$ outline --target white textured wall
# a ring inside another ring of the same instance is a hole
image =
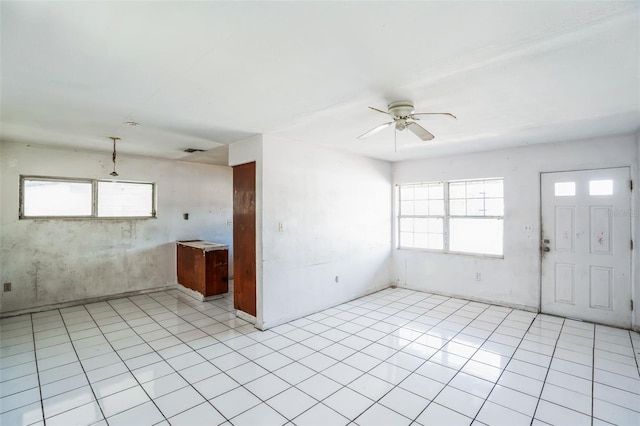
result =
[[[263,142],[262,187],[262,231],[263,253],[262,302],[264,328],[269,328],[292,319],[344,302],[367,293],[390,285],[391,223],[391,163],[266,136]],[[284,232],[279,231],[280,222]]]
[[[231,226],[226,223],[232,219],[232,173],[229,167],[216,166],[134,157],[118,156],[117,170],[122,180],[152,181],[157,183],[158,218],[142,220],[112,219],[74,219],[18,220],[19,175],[33,175],[94,178],[110,178],[111,154],[47,148],[3,142],[1,162],[1,251],[0,270],[2,282],[12,282],[14,291],[0,294],[0,311],[5,312],[13,310],[176,284],[175,241],[183,239],[203,239],[232,245]],[[189,213],[189,220],[183,220],[182,213]]]
[[[393,167],[393,184],[491,177],[504,177],[505,205],[504,238],[504,260],[477,256],[434,253],[393,249],[394,278],[401,286],[425,291],[429,291],[537,309],[539,305],[540,283],[540,258],[538,249],[540,228],[540,172],[547,172],[625,166],[631,166],[632,176],[637,176],[637,156],[638,144],[635,135],[606,137],[594,140],[547,144],[457,156],[395,163]],[[523,232],[523,225],[534,225],[533,233]],[[637,276],[634,283],[635,295],[639,294]],[[480,272],[482,277],[480,282],[475,281],[475,272]],[[636,310],[636,325],[639,318]]]

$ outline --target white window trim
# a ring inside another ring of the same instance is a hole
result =
[[[504,177],[492,177],[490,178],[466,179],[463,180],[416,182],[396,184],[395,199],[396,214],[394,218],[396,223],[395,227],[396,249],[398,250],[424,252],[443,254],[450,254],[476,257],[480,257],[504,259],[504,221],[503,224],[503,254],[493,254],[453,251],[449,249],[449,222],[451,218],[488,219],[493,219],[504,220],[504,212],[502,216],[488,216],[450,215],[449,194],[449,183],[466,182],[500,180],[504,181]],[[400,203],[401,186],[419,185],[422,184],[443,184],[444,202],[444,216],[422,215],[411,215],[401,216]],[[406,247],[400,246],[400,219],[404,217],[423,218],[441,218],[443,221],[443,249],[437,249]]]
[[[109,220],[148,219],[157,219],[157,184],[153,182],[122,180],[79,178],[59,177],[24,175],[20,175],[19,186],[19,220],[46,219],[58,219],[62,220],[69,219]],[[91,214],[79,216],[75,215],[45,216],[24,216],[24,180],[33,180],[61,182],[91,183],[92,187]],[[141,184],[152,185],[152,211],[150,216],[98,216],[97,208],[98,200],[98,182],[111,182]]]

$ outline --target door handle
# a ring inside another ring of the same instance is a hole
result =
[[[542,248],[542,251],[547,252],[551,251],[549,250],[551,249],[547,246],[546,246]]]

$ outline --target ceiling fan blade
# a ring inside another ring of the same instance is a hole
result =
[[[385,123],[380,125],[361,135],[356,139],[364,139],[388,127],[394,123],[393,121],[391,122]]]
[[[424,141],[429,141],[435,138],[435,136],[425,129],[416,123],[414,122],[408,122],[405,126],[417,136]]]
[[[411,114],[411,117],[422,115],[445,115],[457,120],[457,117],[454,115],[450,113],[413,113],[415,114]]]
[[[372,107],[368,106],[370,107],[367,107],[375,111],[385,114],[390,115],[387,111],[385,111]]]

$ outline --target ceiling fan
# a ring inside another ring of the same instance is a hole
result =
[[[418,118],[415,116],[428,115],[445,115],[457,120],[457,117],[450,113],[414,113],[414,107],[412,102],[408,101],[399,101],[388,104],[388,112],[373,107],[369,107],[370,109],[388,115],[394,120],[380,125],[359,136],[358,139],[364,139],[394,124],[397,131],[402,131],[408,129],[424,141],[430,141],[436,137],[417,123]]]

